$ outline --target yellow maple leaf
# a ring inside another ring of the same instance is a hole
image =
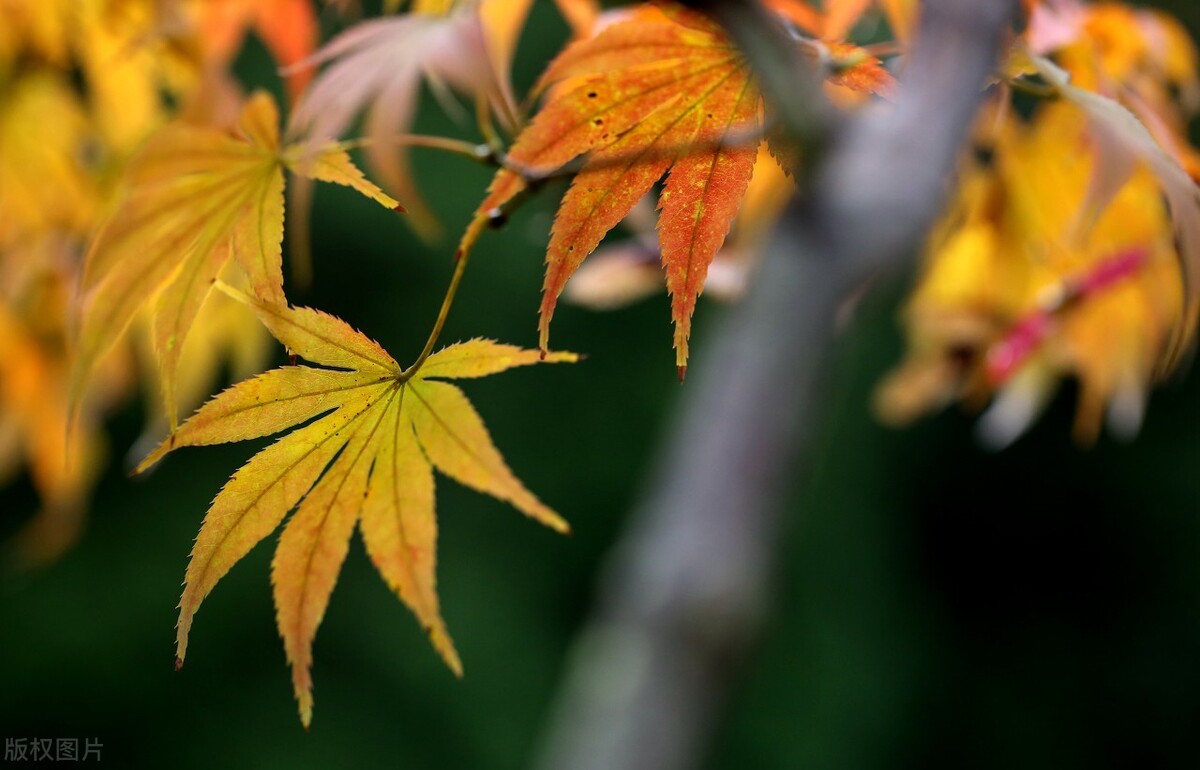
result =
[[[333,142],[317,147],[280,146],[277,106],[267,93],[253,94],[242,111],[235,136],[212,128],[176,122],[154,136],[129,166],[126,197],[96,236],[87,253],[81,282],[82,306],[71,385],[72,401],[78,401],[89,373],[122,334],[140,309],[152,304],[153,336],[168,417],[174,425],[176,367],[186,335],[218,275],[230,259],[244,271],[255,295],[272,302],[283,302],[282,258],[284,169],[315,179],[349,186],[391,209],[399,204],[363,177],[342,148]]]
[[[27,243],[48,232],[86,233],[98,204],[96,185],[80,157],[88,137],[87,118],[65,77],[41,70],[9,85],[0,106],[0,209],[0,250]]]
[[[195,37],[191,30],[180,30],[170,39],[160,31],[161,19],[169,4],[158,0],[76,0],[72,5],[72,48],[87,84],[87,102],[96,131],[110,162],[125,162],[149,136],[164,125],[172,115],[168,102],[188,103],[202,75],[201,63],[191,50]]]
[[[258,453],[236,472],[211,504],[198,536],[186,574],[177,639],[177,663],[183,662],[194,614],[205,597],[230,568],[276,528],[294,506],[297,510],[285,527],[271,567],[275,604],[303,724],[311,721],[311,648],[356,524],[360,525],[368,553],[386,582],[415,613],[439,653],[456,674],[462,666],[441,617],[435,585],[434,467],[465,485],[508,502],[528,516],[562,533],[568,524],[520,484],[494,446],[480,417],[460,389],[442,380],[481,377],[539,361],[539,352],[479,339],[452,345],[430,356],[410,378],[383,348],[339,319],[316,310],[273,305],[229,289],[230,294],[250,304],[271,333],[295,355],[328,368],[285,365],[227,389],[200,409],[138,467],[144,469],[175,448],[238,441],[274,434],[314,419]],[[574,362],[575,354],[557,353],[545,357],[546,362]]]

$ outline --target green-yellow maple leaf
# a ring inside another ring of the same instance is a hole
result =
[[[482,421],[460,388],[441,380],[480,377],[539,362],[539,352],[479,339],[452,345],[430,356],[408,380],[395,360],[377,344],[337,318],[312,309],[276,305],[229,291],[252,307],[273,335],[295,355],[328,368],[285,365],[229,388],[204,405],[138,467],[143,470],[174,448],[239,441],[270,435],[312,420],[259,452],[234,474],[212,503],[198,535],[186,574],[177,633],[177,662],[182,664],[195,611],[217,582],[260,541],[276,529],[294,506],[296,511],[284,529],[272,563],[275,606],[303,724],[309,725],[312,711],[311,678],[312,642],[358,523],[369,555],[388,585],[410,607],[453,672],[461,674],[461,664],[441,616],[435,586],[434,467],[463,484],[508,502],[533,519],[564,533],[568,524],[520,484],[495,448]],[[555,352],[544,359],[549,362],[574,362],[576,354]]]
[[[102,356],[115,344],[142,307],[150,307],[155,347],[168,417],[175,423],[175,375],[179,354],[188,331],[222,269],[231,259],[244,271],[255,294],[268,302],[283,303],[282,257],[284,169],[315,179],[349,186],[391,209],[399,204],[365,179],[342,148],[333,142],[316,148],[280,145],[278,108],[270,95],[260,91],[249,98],[240,116],[236,133],[180,122],[167,126],[149,141],[128,168],[126,195],[93,240],[86,257],[81,284],[81,324],[75,344],[70,401],[77,404],[88,377]]]

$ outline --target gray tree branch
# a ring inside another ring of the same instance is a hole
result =
[[[767,94],[807,146],[826,147],[806,186],[810,195],[793,203],[775,230],[750,293],[729,315],[689,380],[676,424],[667,435],[658,471],[602,572],[596,608],[574,647],[538,763],[543,770],[672,770],[699,766],[738,661],[756,637],[767,599],[780,508],[794,481],[806,471],[816,413],[822,401],[822,374],[830,368],[836,309],[850,291],[881,271],[904,267],[936,217],[984,85],[997,59],[1013,10],[1011,0],[928,0],[897,104],[870,109],[838,124],[828,110],[803,110],[815,90],[782,46],[787,44],[755,2],[713,2],[709,4],[749,55]]]

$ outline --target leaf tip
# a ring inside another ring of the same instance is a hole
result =
[[[298,705],[301,724],[305,732],[309,732],[312,720],[313,704],[313,700],[310,692],[298,693]]]
[[[403,214],[407,213],[407,209],[400,203],[396,203],[392,208],[394,212]]]
[[[582,354],[569,351],[557,351],[551,352],[544,350],[539,350],[539,362],[544,363],[576,363],[587,357]]]
[[[143,473],[158,462],[168,453],[174,449],[177,434],[171,433],[168,437],[161,442],[155,449],[142,460],[138,464],[130,473],[131,476],[137,476]]]
[[[447,637],[432,627],[426,629],[427,634],[449,669],[456,678],[461,680],[464,676],[463,668],[460,657]]]
[[[183,657],[176,656],[174,659],[174,670],[177,672],[181,670],[183,666],[184,662]]]
[[[677,374],[679,383],[683,384],[685,380],[687,371],[687,364],[677,366]]]

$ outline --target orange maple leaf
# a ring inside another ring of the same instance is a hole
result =
[[[847,88],[860,93],[870,93],[887,98],[894,96],[897,85],[895,79],[883,65],[879,58],[872,55],[865,49],[850,43],[829,42],[817,44],[825,48],[825,54],[829,62],[829,83]]]
[[[843,40],[874,5],[878,6],[886,18],[893,34],[902,42],[907,42],[914,26],[918,10],[917,0],[828,0],[824,3],[825,11],[824,22],[819,32],[821,37],[828,40]]]
[[[83,527],[87,495],[102,465],[103,441],[87,423],[68,425],[64,361],[54,345],[48,345],[0,299],[0,374],[0,479],[23,464],[28,466],[30,478],[40,497],[41,511],[13,536],[15,563],[23,567],[46,565],[60,556],[74,541]],[[74,447],[69,455],[65,449],[68,442]]]
[[[174,448],[240,441],[278,433],[310,421],[259,452],[234,474],[211,504],[196,541],[186,575],[177,633],[177,666],[184,660],[194,613],[218,581],[259,542],[275,530],[294,506],[297,510],[284,529],[272,565],[275,605],[303,724],[310,724],[312,709],[311,679],[312,645],[357,523],[371,559],[391,588],[412,609],[448,666],[459,675],[462,667],[441,616],[435,586],[434,467],[463,484],[507,502],[535,520],[564,533],[568,524],[521,485],[492,443],[484,424],[460,389],[442,380],[484,377],[513,367],[539,363],[539,352],[479,339],[452,345],[430,356],[416,373],[407,378],[393,358],[377,344],[337,318],[315,310],[270,304],[224,287],[233,296],[250,305],[273,335],[297,356],[330,369],[286,365],[235,385],[209,401],[141,463],[140,472]],[[544,359],[549,362],[573,362],[576,355],[560,352]]]
[[[195,6],[197,25],[208,54],[225,67],[230,63],[241,48],[247,30],[252,28],[281,68],[287,68],[303,60],[313,52],[319,37],[319,26],[312,0],[204,0]],[[295,104],[311,79],[311,72],[304,70],[288,71],[286,82],[290,101]]]
[[[539,324],[541,348],[548,347],[549,327],[558,297],[570,277],[602,239],[665,174],[667,178],[660,199],[659,237],[675,327],[674,343],[681,376],[686,369],[691,318],[711,260],[723,243],[752,174],[761,121],[761,97],[744,58],[714,21],[698,13],[667,5],[670,17],[659,7],[641,7],[628,19],[608,27],[591,39],[574,43],[553,61],[540,80],[539,89],[559,83],[551,98],[512,145],[508,160],[534,172],[552,172],[580,155],[590,153],[562,202],[551,231]],[[522,175],[504,169],[497,174],[478,212],[482,215],[507,203],[527,186]]]

